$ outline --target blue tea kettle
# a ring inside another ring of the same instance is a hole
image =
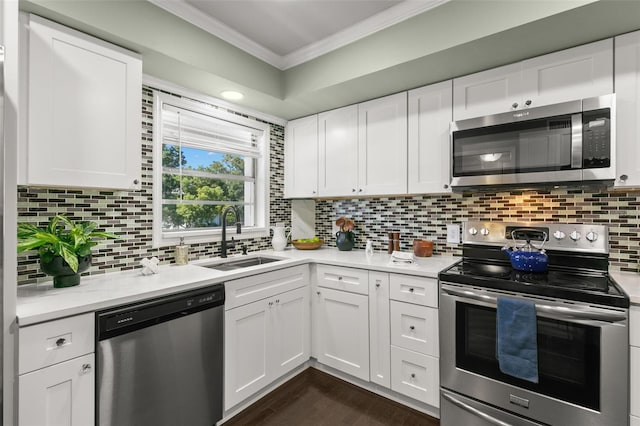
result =
[[[548,265],[548,257],[542,247],[546,241],[548,236],[546,232],[542,231],[543,237],[543,241],[539,248],[531,244],[530,238],[527,237],[526,242],[523,246],[519,247],[515,245],[516,240],[515,235],[518,231],[526,231],[525,235],[532,231],[529,229],[517,229],[512,231],[511,235],[514,242],[514,246],[513,248],[506,246],[501,249],[508,256],[509,256],[512,267],[517,270],[529,272],[546,272]]]

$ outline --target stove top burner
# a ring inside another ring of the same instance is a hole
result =
[[[493,262],[477,259],[464,259],[440,274],[440,281],[451,282],[545,296],[612,306],[629,307],[629,301],[625,294],[609,276],[606,272],[583,270],[550,266],[547,272],[537,273],[518,271],[513,269],[509,263]]]

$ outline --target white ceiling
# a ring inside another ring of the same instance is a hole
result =
[[[280,69],[287,69],[310,60],[435,7],[450,0],[149,0],[154,4]]]

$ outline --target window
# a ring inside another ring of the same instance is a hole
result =
[[[220,232],[222,224],[221,214],[227,206],[234,206],[241,217],[235,218],[233,213],[227,218],[234,222],[238,221],[243,224],[242,238],[266,235],[268,214],[268,187],[267,183],[269,128],[267,124],[241,117],[198,102],[183,99],[157,92],[155,96],[154,131],[154,247],[173,244],[181,237],[188,241],[199,242],[213,241]]]

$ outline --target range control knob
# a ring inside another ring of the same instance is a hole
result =
[[[597,240],[598,236],[599,235],[595,232],[591,231],[586,234],[586,239],[590,242],[594,242]]]
[[[556,230],[553,234],[553,235],[557,240],[561,240],[565,238],[566,236],[567,235],[563,232],[559,230]]]
[[[481,228],[480,233],[482,234],[480,235],[487,236],[489,233],[489,229],[485,228]]]
[[[473,227],[468,230],[469,234],[475,236],[478,232],[476,228]]]
[[[570,238],[574,241],[578,241],[581,237],[581,234],[579,232],[575,231],[574,231],[570,234]]]

